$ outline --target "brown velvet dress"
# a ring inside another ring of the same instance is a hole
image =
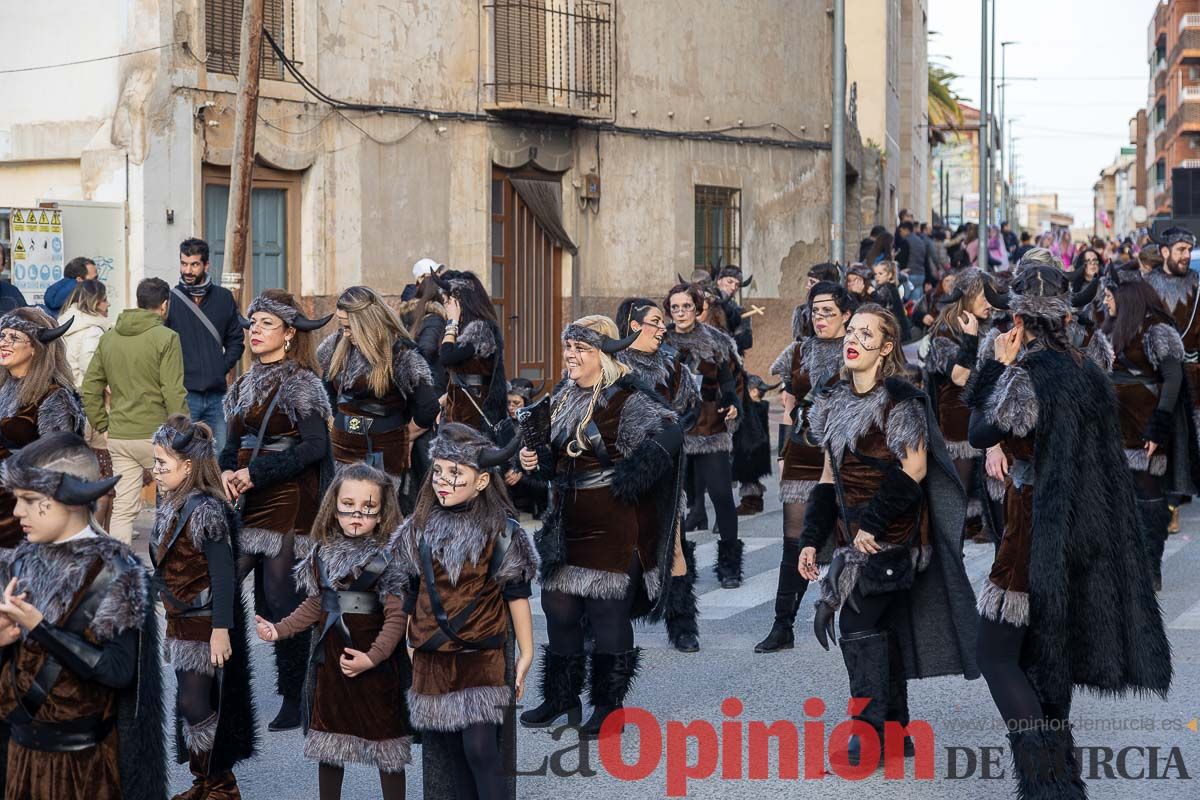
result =
[[[158,545],[155,556],[166,590],[181,602],[189,605],[195,602],[200,594],[211,587],[207,558],[196,545],[191,530],[195,515],[186,524],[172,547],[167,549],[177,514],[172,513],[168,529]],[[163,603],[166,614],[166,638],[169,653],[172,641],[200,645],[206,660],[212,631],[212,617],[207,615],[201,616],[186,616],[171,603]],[[177,669],[189,669],[190,665],[172,664]]]
[[[839,467],[846,505],[852,508],[867,505],[881,487],[886,473],[875,464],[868,463],[859,456],[890,466],[899,464],[900,460],[888,446],[885,430],[873,425],[867,434],[859,438],[854,449],[846,452]],[[894,518],[882,534],[876,533],[876,541],[900,546],[909,545],[915,547],[928,545],[928,520],[925,510],[926,501],[923,497],[918,506]],[[849,531],[840,516],[837,525],[838,546],[851,546],[859,527],[857,519],[851,517]],[[914,541],[914,526],[919,526],[915,533]]]
[[[678,351],[693,373],[700,376],[700,410],[693,426],[685,432],[684,450],[688,455],[732,451],[732,435],[737,426],[737,421],[727,423],[721,410],[729,403],[727,395],[740,396],[744,379],[736,345],[726,333],[705,323],[698,322],[690,332],[682,333],[673,329],[666,334],[666,341]],[[722,386],[722,372],[728,369],[727,385]]]
[[[1029,569],[1032,535],[1034,486],[1030,483],[1017,487],[1010,472],[1005,481],[1005,527],[1003,536],[995,556],[988,580],[991,584],[1004,592],[1027,596],[1029,583]],[[1010,435],[1000,444],[1011,465],[1015,461],[1034,462],[1034,439],[1032,435],[1018,437]],[[987,586],[982,594],[989,593]]]
[[[46,420],[41,419],[40,409],[55,392],[67,391],[56,385],[52,385],[43,396],[40,402],[19,407],[11,415],[0,417],[0,463],[13,452],[31,444],[39,438],[41,430],[47,427]],[[13,515],[15,497],[6,487],[0,486],[0,548],[12,548],[24,537],[20,525]],[[60,429],[76,431],[82,424],[82,414],[68,428],[60,426],[60,422],[51,424],[51,431]],[[10,379],[15,388],[20,382]]]
[[[937,378],[937,419],[949,453],[953,459],[967,459],[980,456],[981,452],[970,446],[967,440],[970,415],[970,411],[963,401],[964,387],[956,385],[952,379],[954,363],[961,345],[959,337],[945,324],[938,326],[930,341],[930,351],[926,362],[929,373]]]
[[[1170,325],[1147,320],[1139,331],[1116,358],[1113,367],[1112,378],[1117,397],[1118,412],[1122,441],[1131,469],[1161,475],[1166,472],[1169,446],[1164,444],[1158,447],[1153,458],[1147,458],[1144,450],[1147,428],[1158,405],[1163,385],[1158,365],[1164,358],[1183,359],[1183,349],[1180,337]]]
[[[440,352],[440,360],[447,373],[446,401],[442,416],[442,422],[457,422],[466,424],[486,434],[490,433],[482,412],[487,410],[493,378],[504,381],[504,375],[496,375],[496,359],[500,357],[495,334],[486,322],[475,320],[464,326],[454,345],[443,343]],[[469,345],[472,349],[470,357],[460,360],[461,356],[456,351]],[[499,424],[501,418],[492,418],[490,423]]]
[[[810,396],[814,389],[825,389],[836,383],[841,362],[842,337],[821,341],[813,337],[788,347],[771,371],[786,379],[789,393],[796,399],[797,406],[793,414],[799,417],[800,430],[794,430],[784,443],[781,471],[781,500],[785,503],[806,503],[823,473],[824,453],[820,448],[810,443],[811,426],[808,412],[811,406]],[[820,352],[809,352],[819,347]]]
[[[1146,280],[1155,288],[1175,322],[1175,326],[1181,337],[1186,354],[1200,354],[1200,296],[1200,276],[1190,269],[1187,275],[1179,277],[1171,276],[1158,269],[1146,276]],[[1183,364],[1184,376],[1188,384],[1194,416],[1200,420],[1200,362],[1188,357]]]

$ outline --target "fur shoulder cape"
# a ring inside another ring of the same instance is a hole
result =
[[[285,359],[281,362],[270,364],[256,364],[233,384],[226,396],[223,409],[227,417],[243,415],[256,405],[267,405],[276,390],[281,391],[277,408],[287,414],[292,423],[315,414],[327,419],[332,413],[328,395],[320,378],[310,370],[289,359]]]
[[[1130,690],[1167,694],[1172,674],[1170,651],[1145,554],[1145,545],[1135,510],[1135,493],[1120,435],[1115,394],[1106,376],[1088,359],[1079,364],[1068,354],[1046,349],[1027,354],[1011,367],[989,360],[972,378],[963,397],[967,404],[1017,434],[1032,432],[1035,437],[1033,531],[1029,570],[1030,624],[1022,654],[1022,665],[1043,702],[1068,703],[1074,684],[1103,693],[1122,694]]]
[[[432,383],[431,372],[427,363],[414,346],[397,337],[392,346],[392,383],[400,393],[406,396],[411,395],[418,385]],[[317,358],[325,381],[340,388],[354,384],[358,379],[371,373],[371,366],[360,349],[352,344],[341,368],[340,374],[331,379],[329,372],[334,353],[343,334],[339,331],[326,337],[317,348]]]

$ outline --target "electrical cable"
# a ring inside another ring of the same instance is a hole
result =
[[[93,63],[141,54],[184,44],[184,42],[171,42],[168,43],[133,51],[98,57],[67,62],[35,66],[0,69],[0,74],[10,74],[44,70]]]

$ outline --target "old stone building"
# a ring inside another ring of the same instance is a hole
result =
[[[750,367],[761,372],[790,336],[788,323],[808,266],[829,257],[831,19],[822,0],[393,0],[329,3],[312,0],[266,0],[267,29],[279,49],[265,49],[252,214],[253,255],[245,269],[251,292],[282,285],[324,309],[343,287],[362,282],[394,295],[411,279],[410,264],[424,256],[481,274],[506,322],[510,370],[536,379],[556,374],[561,323],[578,314],[613,311],[621,298],[634,292],[660,298],[679,274],[719,258],[755,276],[746,297],[765,309]],[[56,200],[118,203],[124,210],[124,268],[110,277],[125,292],[146,274],[175,279],[177,242],[193,234],[209,239],[222,267],[242,0],[93,0],[85,14],[64,0],[47,0],[37,5],[17,4],[5,26],[30,46],[0,53],[0,70],[88,61],[18,74],[0,88],[0,207]],[[849,126],[847,251],[879,217],[879,159]]]

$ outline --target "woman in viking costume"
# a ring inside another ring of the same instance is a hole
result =
[[[72,319],[57,326],[51,318],[37,308],[20,308],[0,317],[0,460],[37,440],[39,436],[62,431],[83,432],[84,416],[74,384],[65,349],[60,337],[71,327]],[[0,547],[14,547],[22,537],[20,525],[12,514],[15,500],[7,489],[0,488]]]
[[[364,461],[392,475],[401,485],[410,467],[410,443],[425,430],[432,427],[438,412],[438,397],[433,386],[429,366],[407,334],[399,318],[373,289],[361,285],[345,290],[338,299],[335,312],[340,330],[324,339],[316,352],[335,412],[331,438],[334,461],[345,464]]]
[[[616,359],[629,367],[633,375],[649,386],[675,411],[681,430],[690,427],[699,412],[700,398],[697,381],[676,349],[663,343],[667,329],[665,312],[654,302],[644,298],[628,298],[619,305],[616,319],[621,337],[637,334],[632,344],[616,354]],[[671,574],[674,578],[663,614],[670,643],[680,652],[698,652],[698,610],[695,591],[697,575],[695,559],[695,543],[688,540],[680,527]]]
[[[220,460],[224,489],[240,510],[242,528],[237,545],[240,554],[239,575],[255,570],[256,609],[274,623],[289,615],[301,603],[291,570],[311,547],[309,534],[331,466],[329,431],[330,406],[324,385],[318,377],[313,333],[333,317],[310,320],[300,310],[291,293],[270,288],[249,305],[248,341],[255,363],[229,389],[224,406],[229,428]],[[276,643],[277,690],[284,701],[268,728],[273,731],[297,728],[301,725],[300,702],[309,648],[307,634]]]
[[[993,308],[1013,311],[1014,328],[994,340],[991,357],[976,372],[963,398],[972,411],[969,436],[974,447],[989,447],[1001,441],[1014,459],[1008,474],[1007,526],[988,579],[979,595],[978,661],[997,707],[1008,728],[1019,794],[1023,798],[1084,798],[1086,794],[1075,755],[1069,715],[1073,686],[1084,686],[1106,694],[1123,694],[1131,689],[1167,694],[1171,676],[1170,654],[1136,512],[1136,492],[1122,440],[1117,401],[1105,373],[1072,346],[1067,330],[1072,298],[1066,276],[1042,250],[1025,255],[1007,295],[988,293]],[[1155,344],[1150,348],[1163,356],[1170,351]]]
[[[407,655],[402,647],[407,623],[404,603],[408,575],[393,566],[394,554],[388,542],[402,518],[394,481],[382,471],[360,462],[340,468],[323,500],[311,533],[316,543],[295,570],[297,585],[306,598],[294,612],[277,624],[256,616],[259,638],[277,642],[315,628],[318,639],[312,658],[313,672],[308,683],[310,716],[304,747],[304,757],[318,762],[320,800],[340,800],[345,764],[358,763],[378,768],[384,800],[404,800],[406,766],[410,761],[411,734],[403,694],[409,667]]]
[[[671,315],[673,324],[664,337],[664,342],[677,351],[694,374],[700,376],[700,409],[693,424],[685,430],[684,452],[688,457],[692,474],[691,505],[684,523],[685,532],[707,527],[705,494],[713,501],[719,535],[717,559],[715,571],[722,588],[736,588],[741,585],[743,544],[738,537],[738,519],[733,498],[731,453],[733,446],[733,435],[741,408],[739,380],[741,362],[735,343],[724,331],[700,321],[698,316],[706,302],[703,293],[693,284],[679,284],[670,291],[664,304]]]
[[[43,436],[3,462],[0,479],[17,500],[14,512],[27,536],[14,550],[0,551],[0,578],[5,588],[0,604],[0,649],[5,666],[0,672],[0,715],[10,728],[5,797],[27,800],[161,800],[167,793],[159,629],[148,573],[130,548],[97,528],[93,515],[96,500],[111,489],[117,478],[101,479],[97,459],[88,444],[74,433],[60,432]]]
[[[786,415],[793,422],[784,447],[781,469],[780,493],[783,506],[783,545],[775,602],[775,617],[770,633],[753,648],[759,654],[794,648],[794,622],[808,582],[799,572],[799,555],[806,507],[820,480],[824,465],[823,451],[809,442],[811,408],[818,394],[838,381],[843,363],[842,351],[846,325],[854,308],[854,300],[844,287],[834,283],[820,282],[809,291],[806,314],[814,329],[814,335],[790,344],[771,366],[771,373],[783,379],[785,390],[783,402]],[[819,549],[818,564],[828,564],[832,554],[832,536]]]
[[[1138,514],[1149,549],[1148,553],[1156,592],[1162,588],[1161,564],[1171,518],[1166,494],[1186,494],[1192,492],[1189,472],[1178,467],[1189,463],[1190,419],[1183,373],[1184,345],[1172,318],[1153,288],[1143,280],[1139,271],[1110,269],[1105,278],[1104,301],[1108,315],[1103,329],[1111,338],[1116,356],[1111,376],[1116,392],[1123,444],[1136,489]],[[1167,476],[1169,458],[1174,461],[1172,473]]]
[[[491,299],[475,274],[471,272],[449,271],[435,279],[443,287],[446,323],[438,360],[447,373],[446,399],[442,422],[461,422],[477,429],[495,441],[497,428],[506,417],[506,379],[503,360],[504,342]]]
[[[188,763],[194,779],[192,787],[173,800],[224,800],[240,797],[232,766],[255,755],[256,741],[245,614],[236,575],[233,546],[237,528],[236,514],[224,498],[212,431],[203,423],[192,424],[184,415],[174,415],[153,434],[154,474],[159,493],[150,553],[155,569],[155,587],[167,614],[165,653],[177,676],[176,710],[179,718],[178,761]]]
[[[983,452],[971,447],[967,440],[969,411],[961,400],[963,390],[977,362],[980,341],[986,331],[981,332],[990,316],[991,309],[983,292],[986,276],[979,268],[970,267],[957,272],[953,290],[939,301],[940,308],[936,320],[929,330],[929,349],[925,361],[924,378],[925,390],[931,399],[945,443],[968,495],[967,523],[978,534],[982,509],[982,500],[985,495],[981,472]],[[995,531],[992,536],[998,538],[1001,532]]]
[[[396,569],[410,580],[407,599],[409,647],[414,648],[412,685],[407,696],[413,727],[422,731],[423,780],[427,796],[445,796],[449,777],[455,797],[497,800],[509,796],[500,745],[500,729],[515,701],[523,696],[526,676],[533,660],[532,617],[528,600],[538,564],[536,546],[512,515],[497,469],[516,453],[519,437],[501,451],[469,426],[451,423],[441,427],[431,449],[433,464],[419,494],[416,508],[392,539]],[[512,646],[514,638],[520,655],[514,660]]]
[[[612,357],[641,334],[617,340],[617,326],[606,316],[588,316],[568,325],[562,333],[566,378],[552,395],[549,446],[520,451],[524,469],[539,468],[554,481],[551,509],[539,534],[541,597],[549,638],[541,670],[543,703],[521,715],[522,724],[532,727],[548,726],[565,713],[573,724],[580,719],[584,661],[583,615],[590,621],[595,643],[591,656],[590,699],[594,710],[579,735],[596,737],[606,716],[622,706],[639,663],[640,649],[634,647],[633,619],[649,614],[652,620],[661,615],[674,555],[680,483],[677,468],[682,436],[675,413],[660,397],[631,375],[628,367]]]
[[[817,551],[835,529],[838,546],[821,588],[814,625],[818,641],[827,648],[835,612],[839,610],[840,646],[849,678],[850,696],[870,701],[856,718],[875,730],[874,744],[852,735],[845,756],[851,765],[879,763],[913,753],[910,740],[885,736],[885,722],[908,725],[907,680],[947,675],[978,676],[973,659],[977,621],[972,593],[961,558],[961,535],[966,499],[930,409],[927,396],[899,377],[904,371],[900,327],[891,313],[876,304],[861,306],[848,323],[843,344],[844,380],[822,395],[810,413],[810,438],[826,452],[823,472],[809,499],[801,542],[800,572],[808,581],[817,580]]]

